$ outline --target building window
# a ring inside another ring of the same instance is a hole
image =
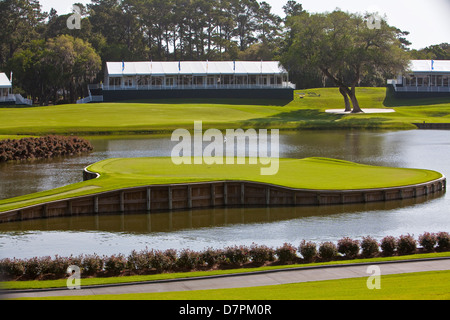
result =
[[[132,87],[133,85],[133,79],[129,77],[125,77],[127,78],[124,78],[124,87]]]
[[[109,78],[109,86],[118,87],[122,86],[121,85],[121,78]]]
[[[216,85],[217,83],[216,77],[214,76],[208,76],[207,79],[207,85]]]
[[[173,77],[168,77],[164,80],[166,80],[165,83],[166,86],[174,86],[174,82],[175,82]]]
[[[162,77],[152,77],[151,81],[151,85],[154,86],[161,86],[163,82],[163,81]]]

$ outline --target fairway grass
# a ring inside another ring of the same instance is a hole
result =
[[[220,181],[246,181],[269,184],[297,189],[316,190],[352,190],[397,187],[418,184],[433,181],[443,177],[440,173],[429,170],[400,168],[380,167],[358,164],[341,160],[322,158],[290,159],[279,159],[279,169],[277,174],[270,176],[264,176],[260,174],[261,164],[250,164],[247,158],[246,164],[222,165],[208,165],[204,162],[200,165],[175,165],[170,158],[133,158],[107,159],[89,166],[89,170],[100,174],[99,178],[70,185],[60,188],[19,197],[0,201],[0,212],[6,211],[51,201],[66,199],[84,195],[95,194],[108,191],[141,186],[177,184]]]
[[[270,101],[226,100],[181,100],[125,102],[118,103],[78,104],[22,108],[0,108],[0,135],[19,135],[74,134],[81,135],[155,133],[168,133],[178,128],[193,129],[194,121],[203,121],[203,129],[215,128],[220,129],[245,128],[274,128],[282,130],[325,129],[415,129],[414,123],[450,123],[450,98],[418,99],[393,99],[385,88],[357,88],[357,95],[362,109],[375,109],[392,108],[397,112],[378,114],[356,114],[345,115],[327,114],[324,110],[343,108],[343,99],[337,88],[319,88],[295,91],[306,95],[301,100],[296,93],[294,101],[283,105]]]

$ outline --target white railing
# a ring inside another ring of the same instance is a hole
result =
[[[32,104],[32,100],[24,98],[19,94],[9,94],[9,95],[1,97],[0,98],[0,102],[9,102],[14,104],[23,105],[27,105],[31,106]]]
[[[0,98],[0,102],[14,102],[15,104],[16,99],[15,95],[9,94],[6,96],[1,96]]]
[[[396,86],[394,84],[394,87],[395,91],[400,92],[450,92],[450,87],[446,86],[406,86],[402,87]]]
[[[93,96],[91,95],[79,100],[78,99],[76,103],[79,104],[83,104],[93,102],[103,102],[103,96]]]
[[[24,98],[19,94],[14,95],[16,96],[16,104],[22,104],[31,106],[33,104],[32,100],[25,98]]]
[[[211,85],[148,85],[121,86],[113,86],[103,85],[103,90],[108,90],[112,91],[119,90],[160,90],[193,89],[256,89],[279,89],[288,88],[295,89],[296,85],[289,82],[285,82],[282,84],[273,84],[269,85],[257,84],[249,85],[251,84],[233,84]]]
[[[78,99],[76,103],[79,104],[83,104],[88,103],[92,101],[92,97],[90,96],[88,96],[88,97],[80,99],[79,101]]]

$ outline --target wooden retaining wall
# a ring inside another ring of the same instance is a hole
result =
[[[167,185],[157,185],[106,192],[36,205],[16,210],[0,213],[0,223],[33,219],[78,215],[155,212],[214,207],[251,206],[263,207],[272,206],[313,206],[377,202],[415,198],[446,191],[446,179],[442,178],[431,182],[411,186],[392,188],[342,191],[308,190],[294,189],[266,184],[242,181],[228,181]],[[86,172],[85,179],[92,179],[98,175]]]

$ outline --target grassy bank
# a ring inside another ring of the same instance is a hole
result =
[[[41,203],[108,191],[138,186],[215,181],[248,181],[272,184],[298,189],[321,190],[345,190],[368,189],[394,187],[410,185],[432,181],[441,178],[443,174],[428,170],[369,166],[340,160],[321,158],[293,159],[280,159],[278,174],[265,176],[261,175],[261,168],[268,165],[256,164],[249,164],[248,158],[245,164],[224,165],[209,165],[204,162],[200,165],[175,165],[170,158],[130,158],[128,159],[110,159],[104,160],[90,166],[89,170],[101,174],[100,178],[70,185],[60,188],[43,192],[0,201],[0,212],[6,211]]]
[[[413,123],[424,122],[435,123],[450,122],[450,98],[424,99],[395,99],[386,94],[386,88],[357,88],[357,94],[362,108],[394,108],[396,113],[346,115],[326,114],[326,109],[338,109],[343,107],[343,99],[336,88],[320,88],[296,91],[305,94],[303,99],[297,98],[286,104],[275,101],[197,100],[136,101],[127,103],[74,104],[43,107],[17,108],[0,108],[0,135],[30,135],[63,134],[91,135],[106,134],[167,133],[179,128],[193,129],[193,122],[202,120],[204,129],[213,128],[221,129],[232,128],[275,128],[283,130],[314,129],[414,129]]]

